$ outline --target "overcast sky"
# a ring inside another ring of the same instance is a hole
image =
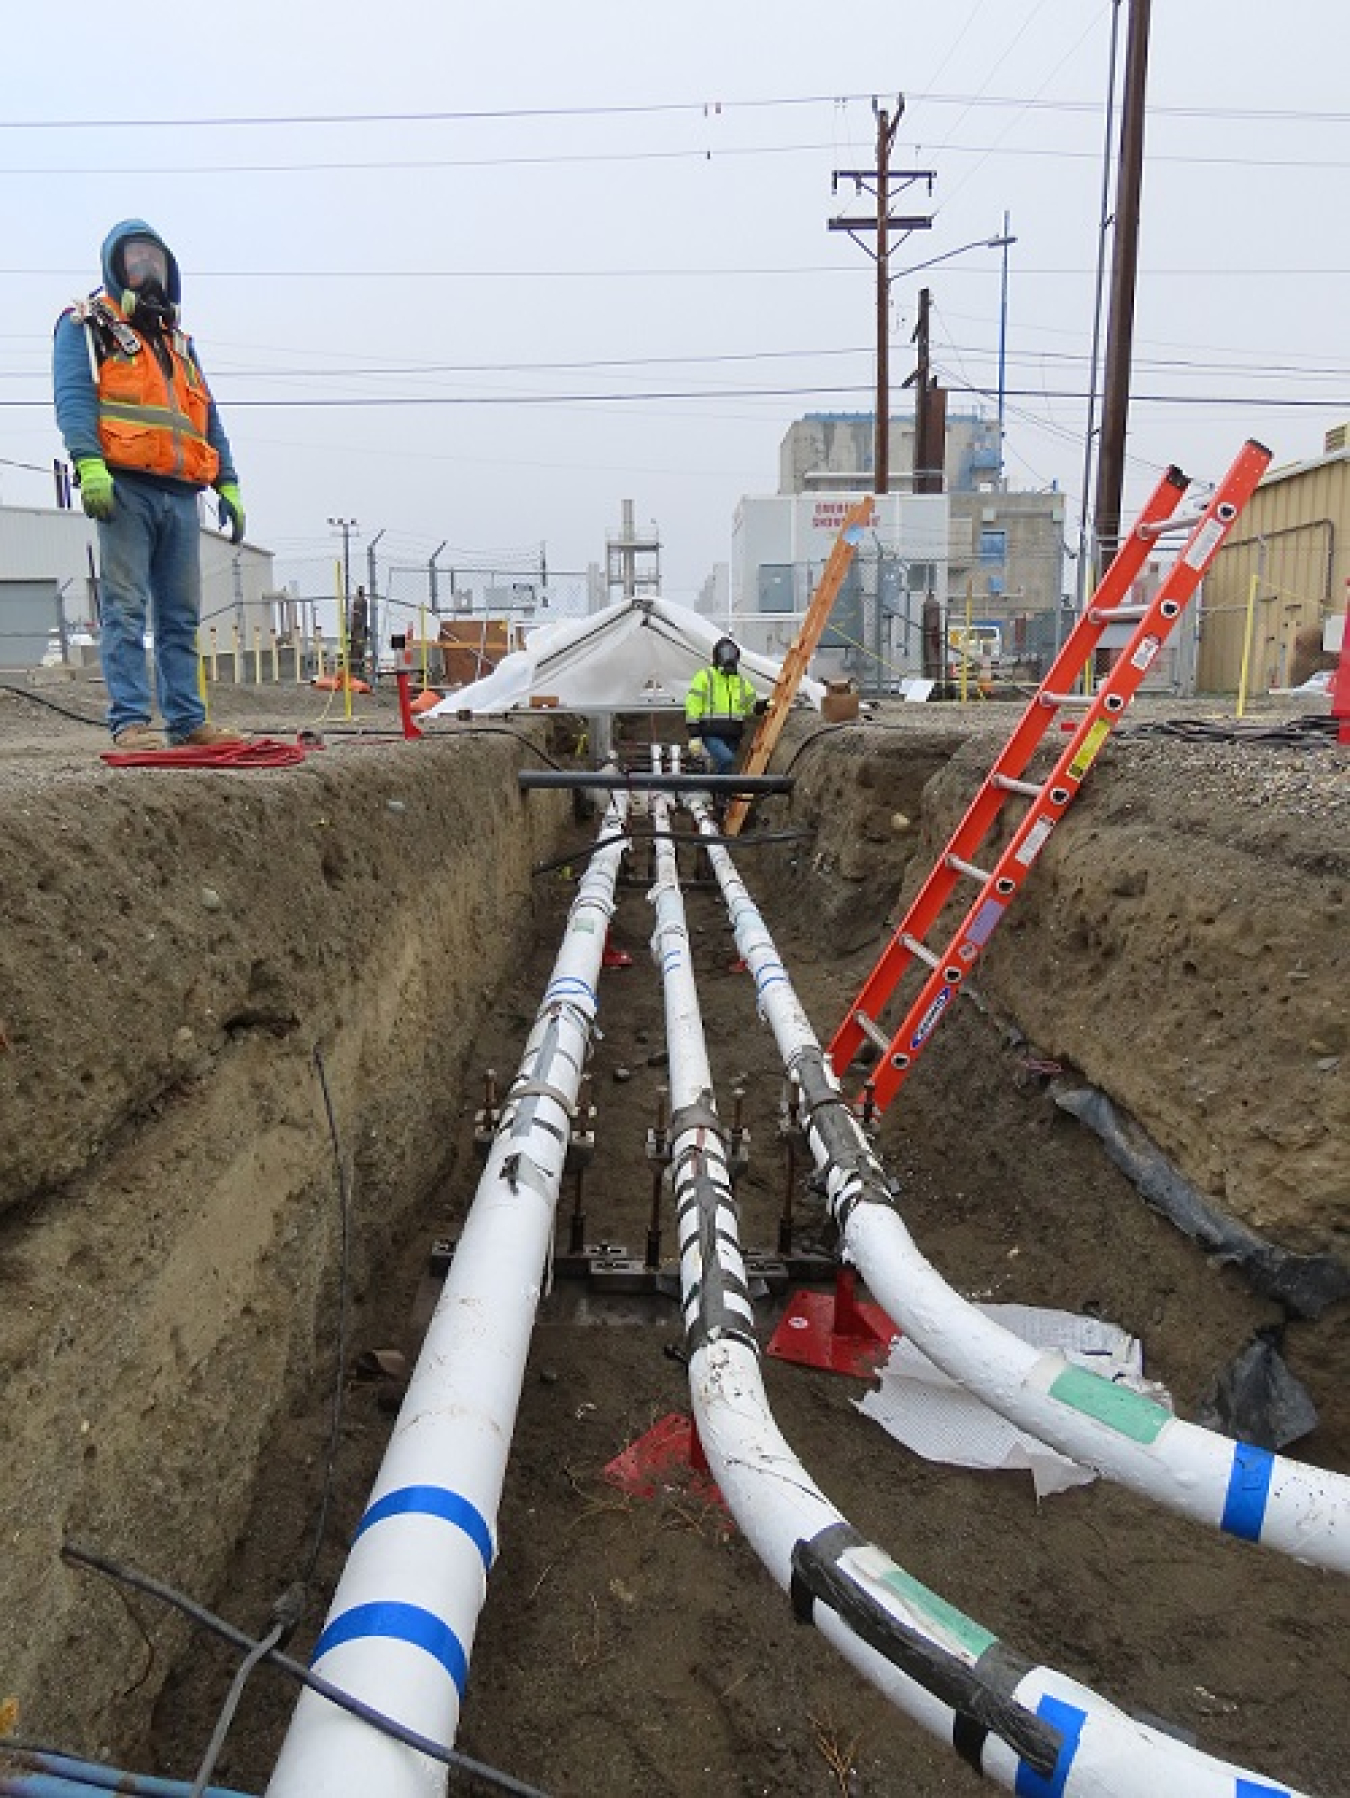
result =
[[[196,338],[236,453],[253,538],[277,551],[281,571],[317,581],[340,544],[329,517],[357,520],[354,553],[382,528],[381,553],[418,565],[446,540],[443,567],[546,554],[555,569],[601,561],[626,497],[661,530],[666,593],[687,603],[728,548],[737,498],[776,489],[778,442],[806,410],[872,410],[875,288],[870,260],[845,234],[827,232],[834,168],[874,166],[874,102],[906,101],[893,161],[937,173],[900,203],[935,220],[895,252],[896,271],[997,234],[1011,214],[1006,467],[1013,487],[1065,489],[1076,521],[1081,483],[1112,5],[1101,0],[947,0],[947,4],[647,3],[417,0],[325,8],[241,0],[231,7],[101,14],[35,8],[6,43],[0,169],[5,223],[0,402],[0,494],[7,503],[46,503],[51,479],[8,464],[47,466],[61,448],[50,410],[50,328],[62,305],[95,283],[101,237],[119,217],[146,216],[172,245],[183,269],[185,322]],[[1251,434],[1288,461],[1320,453],[1325,429],[1350,418],[1345,190],[1350,176],[1349,26],[1343,0],[1154,1],[1126,512],[1140,503],[1167,461],[1213,480]],[[910,372],[917,289],[932,288],[934,362],[958,411],[996,389],[1000,253],[979,247],[893,285],[892,380]]]

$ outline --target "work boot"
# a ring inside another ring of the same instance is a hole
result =
[[[135,723],[125,727],[114,736],[114,746],[120,752],[143,753],[161,750],[166,746],[163,737],[146,723]]]
[[[247,740],[243,734],[206,721],[185,735],[173,738],[173,747],[198,747],[209,748],[240,744]]]

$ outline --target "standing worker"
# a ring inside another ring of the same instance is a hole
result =
[[[685,714],[691,755],[708,754],[714,773],[727,773],[734,769],[747,715],[765,713],[768,701],[757,699],[753,686],[738,671],[740,650],[733,639],[725,635],[714,644],[711,664],[700,669],[693,678],[686,697]]]
[[[165,746],[151,725],[152,699],[145,648],[147,621],[153,629],[156,689],[169,744],[207,747],[243,741],[238,733],[210,724],[198,688],[197,634],[201,593],[198,494],[209,485],[218,495],[219,520],[236,545],[244,536],[245,516],[230,448],[191,341],[178,327],[180,280],[177,261],[157,233],[140,219],[115,225],[102,246],[103,288],[62,313],[54,335],[54,386],[57,421],[76,471],[84,512],[98,523],[100,559],[101,661],[109,701],[108,722],[117,749],[142,752]]]

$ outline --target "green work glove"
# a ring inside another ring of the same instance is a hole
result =
[[[217,485],[219,523],[222,528],[228,528],[232,545],[243,541],[245,531],[245,513],[239,487],[235,482],[225,482]]]
[[[115,503],[115,491],[113,478],[104,460],[99,457],[76,459],[75,466],[84,513],[91,518],[104,521],[112,519]]]

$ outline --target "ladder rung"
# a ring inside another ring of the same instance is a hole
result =
[[[1150,539],[1167,534],[1176,534],[1191,531],[1204,521],[1207,515],[1205,511],[1178,515],[1153,523],[1142,523],[1137,527],[1140,535]]]
[[[1032,798],[1038,798],[1043,790],[1041,785],[999,773],[991,775],[991,784],[1000,790],[1017,793]]]
[[[1094,703],[1096,696],[1076,693],[1058,693],[1043,689],[1038,696],[1041,704],[1048,707],[1089,707]]]
[[[900,939],[904,947],[913,955],[924,962],[931,968],[937,968],[940,964],[940,957],[932,951],[920,940],[904,932]]]
[[[862,1010],[856,1010],[853,1015],[853,1021],[872,1044],[884,1055],[890,1048],[890,1038],[881,1026]]]
[[[1089,621],[1096,626],[1116,622],[1125,622],[1136,621],[1146,616],[1152,608],[1148,603],[1121,605],[1108,609],[1090,608],[1088,613]]]
[[[977,865],[954,854],[948,853],[945,858],[947,865],[957,871],[982,884],[986,883],[992,878],[991,874]]]

